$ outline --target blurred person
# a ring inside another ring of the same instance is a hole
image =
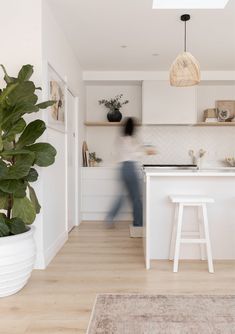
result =
[[[138,142],[135,137],[136,127],[134,118],[129,117],[124,121],[121,138],[119,140],[118,145],[120,168],[120,172],[121,180],[128,193],[131,202],[133,214],[133,226],[130,225],[130,237],[142,237],[143,216],[142,201],[140,179],[140,165],[137,163],[145,151],[148,154],[155,154],[153,149],[146,151]],[[111,208],[111,209],[106,218],[106,228],[114,228],[114,220],[121,208],[124,202],[124,196],[120,195]]]

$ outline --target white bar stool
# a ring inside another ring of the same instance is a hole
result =
[[[210,238],[209,232],[207,210],[206,203],[213,203],[214,199],[209,197],[197,195],[171,195],[170,198],[171,202],[176,204],[175,213],[175,217],[173,225],[171,242],[170,247],[170,259],[174,261],[173,272],[178,272],[178,267],[180,248],[180,243],[200,244],[201,256],[202,261],[205,259],[203,245],[205,244],[207,252],[208,267],[209,273],[214,273],[213,263],[212,258]],[[199,232],[182,232],[183,215],[184,207],[193,207],[197,207],[198,212]],[[188,236],[194,236],[194,238],[184,238]],[[204,234],[203,231],[203,226],[204,228]]]

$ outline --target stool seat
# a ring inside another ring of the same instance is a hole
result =
[[[213,198],[201,195],[170,195],[169,197],[172,203],[214,203],[214,199]]]

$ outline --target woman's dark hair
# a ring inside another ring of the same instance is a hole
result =
[[[134,134],[135,130],[135,122],[133,118],[130,117],[125,120],[123,128],[123,132],[124,136],[132,136]]]

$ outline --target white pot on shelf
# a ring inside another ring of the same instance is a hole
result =
[[[28,281],[31,275],[34,266],[36,254],[36,247],[35,242],[33,237],[34,231],[34,227],[31,227],[30,230],[24,233],[0,238],[0,297],[4,297],[9,296],[16,293],[24,287]]]

